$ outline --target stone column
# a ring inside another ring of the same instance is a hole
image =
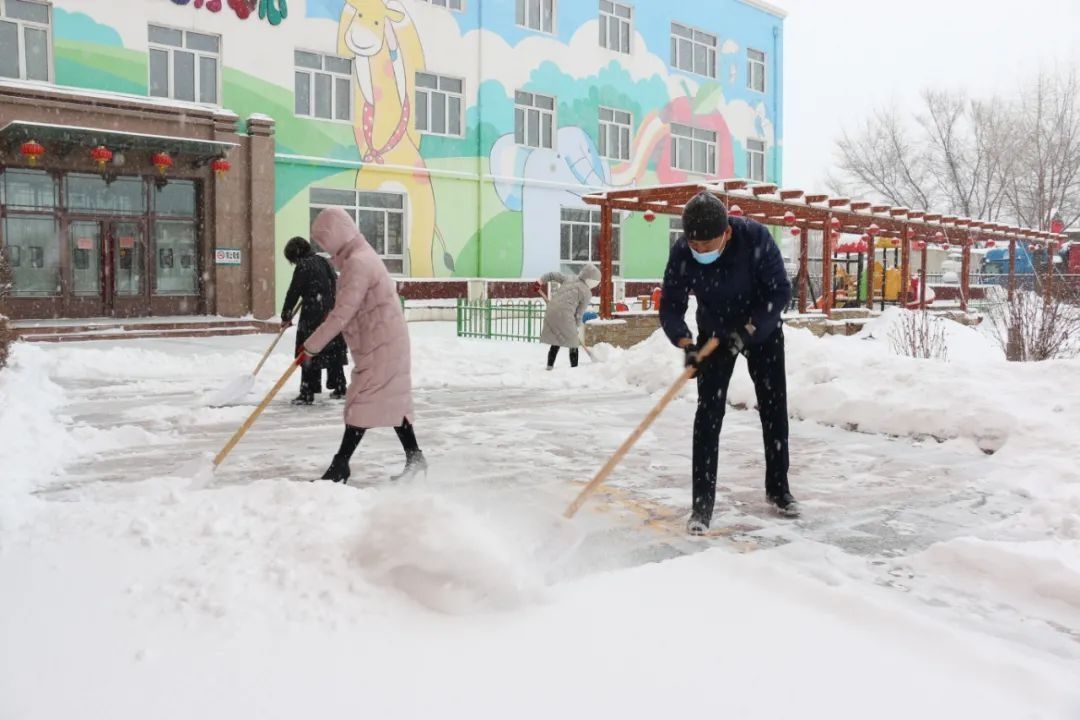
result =
[[[250,214],[249,242],[250,250],[250,294],[251,311],[256,319],[266,319],[277,315],[275,296],[276,230],[275,197],[275,144],[273,119],[262,115],[253,115],[247,121],[249,140],[247,148],[248,156],[248,195]]]

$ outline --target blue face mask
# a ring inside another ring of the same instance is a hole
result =
[[[694,258],[699,264],[705,265],[709,265],[715,262],[720,257],[721,253],[720,249],[704,253],[700,253],[691,249],[691,251]]]

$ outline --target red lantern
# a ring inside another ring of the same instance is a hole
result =
[[[937,231],[934,236],[935,241],[939,243],[939,244],[944,242],[945,236],[943,232]]]
[[[21,153],[27,160],[30,166],[35,166],[39,158],[45,154],[45,148],[35,140],[32,139],[25,142],[21,145]]]
[[[167,170],[173,166],[174,162],[170,155],[165,152],[157,152],[152,157],[152,163],[157,169],[160,174],[164,175]]]
[[[802,229],[797,226],[793,226],[790,231],[792,236],[796,238],[800,237],[802,233]]]
[[[906,236],[909,240],[914,238],[915,236],[915,231],[913,228],[909,227],[906,230]]]
[[[230,162],[224,158],[217,158],[212,162],[211,166],[218,178],[222,178],[226,172],[228,172],[231,168]]]
[[[796,217],[794,213],[790,211],[787,211],[784,216],[785,223],[789,226],[794,226],[796,222]]]
[[[743,217],[743,212],[740,206],[736,204],[731,206],[729,210],[729,215],[732,217]]]
[[[113,152],[102,144],[90,150],[90,156],[97,164],[99,171],[104,172],[106,164],[112,160],[113,156]]]
[[[915,247],[919,252],[926,250],[927,246],[926,241],[920,240],[915,243]]]
[[[880,227],[876,223],[872,223],[867,230],[867,235],[870,237],[874,237],[880,233]]]
[[[992,248],[996,246],[996,242],[992,240],[988,240],[984,245],[988,248]]]
[[[900,238],[893,237],[890,242],[892,246],[892,247],[896,248],[901,246],[901,242]]]

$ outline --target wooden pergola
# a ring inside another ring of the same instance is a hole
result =
[[[1011,301],[1016,291],[1016,243],[1045,244],[1050,252],[1067,239],[1064,235],[880,204],[789,189],[780,189],[777,185],[737,179],[711,182],[623,189],[585,195],[584,201],[601,209],[600,259],[602,276],[600,288],[601,317],[611,319],[613,310],[612,220],[615,210],[680,216],[686,203],[701,191],[711,192],[724,202],[732,216],[744,216],[768,225],[788,226],[800,241],[800,258],[797,283],[799,313],[807,312],[809,269],[809,230],[823,232],[821,310],[828,316],[832,311],[832,266],[835,247],[842,233],[869,236],[871,257],[867,271],[867,307],[871,309],[875,300],[873,253],[879,238],[885,238],[902,253],[900,302],[907,305],[911,274],[910,261],[912,248],[921,250],[920,306],[925,307],[927,246],[935,243],[961,246],[962,254],[960,281],[960,309],[967,310],[970,285],[971,250],[976,242],[1008,242],[1009,252],[1008,295]],[[1045,291],[1049,299],[1053,280],[1053,258],[1048,262]]]

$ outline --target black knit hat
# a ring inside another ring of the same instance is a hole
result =
[[[309,242],[302,237],[297,236],[290,239],[287,243],[284,249],[284,254],[287,261],[295,265],[300,259],[308,256],[314,254],[314,252]]]
[[[723,203],[713,194],[707,191],[701,191],[686,203],[683,212],[683,231],[687,241],[708,241],[719,237],[725,233],[729,225],[727,211]]]

